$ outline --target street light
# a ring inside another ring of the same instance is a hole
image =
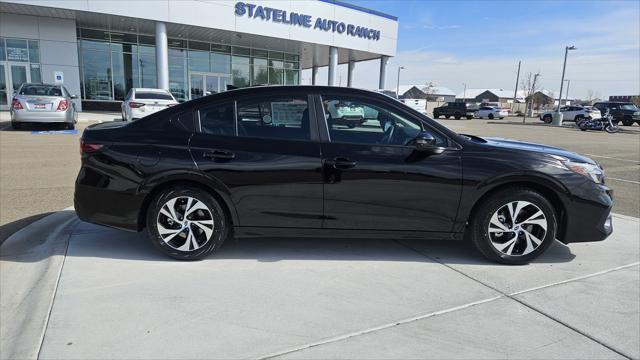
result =
[[[400,88],[399,90],[400,80],[400,73],[402,69],[406,69],[405,68],[404,66],[399,66],[398,69],[397,79],[396,96],[399,100],[400,93],[399,95]]]
[[[563,89],[564,81],[566,66],[568,51],[570,50],[574,50],[578,49],[574,46],[566,46],[565,49],[565,54],[563,67],[561,83],[560,91],[559,96],[559,100],[558,105],[556,111],[558,113],[560,113],[561,101]],[[560,125],[561,123],[561,118],[560,120]]]
[[[467,85],[466,83],[462,83],[463,87],[464,85],[463,96],[463,102],[466,102],[466,91]]]

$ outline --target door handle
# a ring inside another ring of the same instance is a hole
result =
[[[357,165],[356,161],[354,161],[348,158],[342,157],[335,157],[331,162],[334,168],[339,169],[348,169],[353,168]]]
[[[235,154],[229,151],[223,150],[211,150],[213,151],[208,151],[203,154],[204,159],[221,160],[231,160],[235,158]]]

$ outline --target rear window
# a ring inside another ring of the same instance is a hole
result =
[[[638,108],[633,104],[622,104],[621,107],[622,109],[627,110],[637,110]]]
[[[174,100],[174,99],[169,93],[151,92],[136,92],[135,94],[135,98],[138,99],[144,99],[163,100]]]
[[[21,88],[19,95],[29,95],[50,96],[62,96],[62,91],[60,86],[35,85],[26,85]]]

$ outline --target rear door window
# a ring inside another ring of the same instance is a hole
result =
[[[238,136],[246,137],[267,138],[293,140],[310,140],[310,124],[307,97],[270,97],[248,100],[238,101],[237,108]]]
[[[228,101],[229,102],[215,103],[206,105],[199,109],[199,116],[201,129],[202,133],[214,135],[232,136],[236,136],[236,131],[234,111],[234,102]]]

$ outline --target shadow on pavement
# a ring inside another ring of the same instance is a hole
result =
[[[412,262],[441,262],[447,264],[459,264],[496,265],[482,257],[469,243],[461,241],[439,241],[358,239],[304,238],[244,238],[228,240],[216,253],[201,261],[248,259],[263,262],[272,262],[298,260],[310,261],[314,260],[329,261],[389,261]],[[76,219],[72,230],[62,233],[55,238],[48,237],[47,242],[69,241],[69,247],[65,255],[70,257],[103,258],[142,261],[180,262],[161,254],[148,240],[146,231],[135,233],[103,227],[82,222]],[[29,262],[41,260],[37,254],[44,255],[48,252],[29,250],[30,246],[39,247],[44,246],[43,242],[31,240],[21,244],[8,244],[1,249],[2,259],[6,261]],[[559,263],[571,261],[575,257],[567,246],[556,241],[535,263]],[[24,256],[24,252],[32,252],[32,256]]]
[[[0,245],[10,236],[19,230],[44,217],[53,213],[51,212],[47,212],[45,213],[37,214],[5,224],[0,226]]]

